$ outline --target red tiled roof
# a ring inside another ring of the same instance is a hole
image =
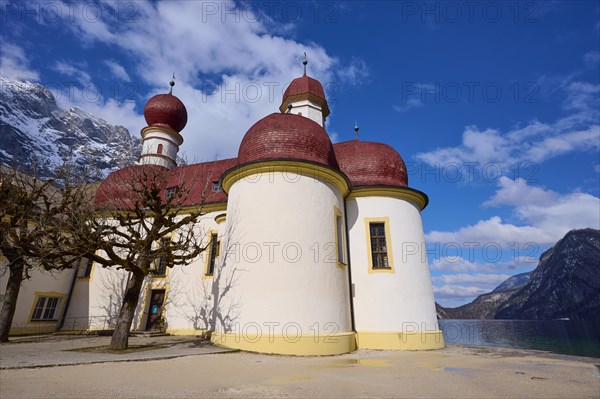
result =
[[[100,185],[96,193],[95,204],[96,209],[131,209],[135,208],[136,196],[134,186],[145,180],[149,183],[153,178],[157,179],[157,184],[160,188],[160,195],[165,200],[166,189],[180,186],[181,183],[188,194],[184,195],[183,200],[179,205],[183,206],[190,205],[223,203],[227,201],[227,196],[223,191],[213,192],[213,182],[217,182],[224,171],[231,168],[237,164],[237,158],[228,159],[181,166],[171,169],[156,165],[136,165],[125,168],[110,174]]]
[[[319,81],[309,76],[305,75],[304,76],[294,79],[287,88],[284,93],[283,98],[283,102],[287,97],[291,96],[308,93],[312,94],[324,100],[326,99],[324,92],[323,87]]]
[[[158,94],[149,99],[144,108],[144,116],[146,121],[149,126],[159,126],[169,128],[179,132],[187,125],[187,111],[183,103],[175,96],[171,94]]]
[[[222,190],[218,192],[213,192],[213,182],[218,182],[222,173],[231,168],[237,165],[237,158],[229,158],[231,159],[220,160],[189,165],[184,165],[174,168],[169,171],[169,180],[165,187],[166,188],[177,186],[181,182],[185,182],[185,187],[191,192],[182,205],[206,204],[223,203],[227,201],[227,196]]]
[[[306,117],[293,114],[274,113],[258,121],[246,133],[239,147],[238,158],[239,164],[261,160],[276,159],[293,159],[310,161],[330,166],[337,169],[337,164],[331,142],[325,130],[317,123]]]
[[[401,156],[390,146],[382,143],[372,142],[365,142],[357,140],[350,141],[339,143],[333,145],[335,155],[341,171],[345,173],[350,180],[354,188],[365,186],[400,186],[404,187],[408,186],[408,179],[406,170],[406,166]]]

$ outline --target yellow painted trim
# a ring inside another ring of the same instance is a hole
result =
[[[42,334],[52,333],[56,331],[57,324],[58,322],[47,323],[43,323],[33,322],[36,324],[33,326],[27,326],[21,327],[11,326],[9,333],[10,336]]]
[[[334,355],[348,353],[356,350],[356,338],[354,332],[350,332],[338,333],[330,335],[305,335],[293,337],[284,336],[283,334],[255,334],[229,333],[213,332],[211,335],[211,343],[217,346],[253,352],[272,354],[295,355],[301,356],[320,355]]]
[[[225,193],[228,193],[232,185],[239,180],[246,178],[252,175],[274,173],[292,173],[313,178],[318,178],[324,180],[333,185],[339,190],[343,197],[349,194],[350,190],[349,184],[342,173],[334,170],[323,165],[314,164],[301,161],[289,160],[274,160],[272,161],[265,161],[247,164],[237,168],[231,169],[227,174],[222,177],[222,187]]]
[[[216,215],[214,219],[217,224],[221,224],[225,222],[226,220],[226,215],[224,212],[223,214]]]
[[[180,329],[168,328],[166,331],[168,334],[176,336],[208,336],[209,332],[209,330],[203,329]]]
[[[371,196],[380,197],[386,197],[400,199],[409,201],[413,203],[421,210],[425,208],[428,202],[428,200],[426,196],[418,191],[400,187],[378,187],[371,188],[368,187],[364,188],[353,189],[346,199],[353,199],[361,197],[367,197]]]
[[[172,142],[175,144],[180,146],[184,140],[180,133],[172,129],[164,127],[158,126],[147,126],[142,129],[140,133],[144,140],[147,134],[155,132],[168,134],[176,138],[180,142]],[[156,155],[161,155],[160,153]]]
[[[208,254],[205,256],[204,269],[202,276],[202,280],[206,280],[214,278],[214,274],[208,274],[209,269],[210,259],[212,255],[212,247],[209,240],[208,246],[209,244],[208,251],[204,251],[204,254]],[[212,235],[215,234],[217,235],[217,251],[218,253],[216,257],[215,262],[220,258],[221,254],[221,240],[218,236],[218,230],[212,229],[208,232],[207,236],[212,239]]]
[[[396,350],[431,350],[444,348],[445,344],[442,332],[439,330],[431,331],[407,332],[357,332],[357,342],[358,348],[363,349]]]
[[[58,292],[54,291],[46,292],[40,292],[36,291],[34,294],[34,299],[31,306],[28,318],[28,323],[41,324],[52,324],[56,325],[60,321],[66,305],[66,299],[68,294]],[[39,297],[56,297],[60,298],[60,308],[58,312],[55,320],[32,320],[33,313],[36,305],[38,301]]]
[[[335,240],[336,262],[336,266],[341,269],[345,268],[347,264],[347,251],[343,257],[346,262],[340,262],[339,249],[339,243],[340,237],[338,237],[338,231],[337,227],[338,217],[342,219],[342,237],[343,248],[347,248],[346,246],[345,227],[345,223],[342,212],[338,207],[334,206],[334,212],[333,210],[334,218],[334,234]]]
[[[392,242],[390,230],[390,217],[376,217],[374,218],[365,218],[366,237],[367,249],[367,254],[369,265],[368,273],[395,273],[395,270],[393,258]],[[371,221],[372,222],[384,223],[386,238],[386,244],[388,259],[389,268],[373,268],[373,264],[371,247],[370,226]]]

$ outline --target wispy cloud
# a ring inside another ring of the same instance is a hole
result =
[[[39,81],[39,73],[30,67],[29,58],[23,49],[17,45],[8,42],[0,38],[0,74],[8,78],[15,79],[19,79],[31,81]]]
[[[506,206],[511,207],[514,217],[523,223],[519,225],[504,222],[501,217],[495,216],[452,231],[432,231],[427,234],[427,240],[431,242],[452,243],[467,243],[471,242],[488,243],[494,243],[506,249],[516,244],[523,245],[534,243],[541,246],[554,244],[571,229],[590,227],[600,229],[600,199],[587,193],[577,192],[562,194],[537,187],[530,186],[522,179],[513,180],[507,177],[501,177],[498,181],[498,188],[493,196],[485,202],[483,206]]]
[[[105,44],[128,54],[126,70],[108,61],[106,65],[115,78],[127,81],[133,74],[152,89],[147,93],[138,93],[141,98],[168,91],[168,81],[174,71],[177,79],[174,91],[190,111],[188,125],[182,133],[185,140],[182,150],[197,160],[213,159],[217,153],[221,157],[234,156],[243,135],[254,122],[272,112],[277,112],[285,86],[293,79],[301,75],[303,52],[309,56],[308,73],[323,83],[325,87],[341,84],[361,84],[368,76],[368,66],[357,57],[346,66],[315,43],[303,43],[281,36],[281,30],[275,29],[272,21],[252,8],[247,8],[232,1],[216,2],[135,2],[135,13],[120,16],[130,19],[106,18],[92,23],[81,15],[75,15],[70,30],[85,45]],[[127,126],[139,121],[140,115],[131,114]],[[147,21],[161,21],[157,25]],[[284,31],[289,32],[292,28],[288,26]],[[113,5],[105,4],[110,10]]]
[[[112,75],[124,81],[129,82],[131,81],[131,79],[124,67],[113,60],[106,60],[105,63]]]
[[[462,143],[457,146],[439,148],[428,152],[416,154],[416,158],[430,165],[438,167],[448,164],[476,163],[482,165],[493,163],[499,165],[505,173],[518,164],[540,163],[557,156],[578,151],[598,151],[600,147],[600,126],[597,122],[600,118],[600,86],[584,82],[570,81],[563,84],[560,89],[564,98],[562,106],[569,114],[550,123],[534,119],[525,124],[504,132],[493,128],[481,129],[476,126],[467,126],[462,135]]]
[[[421,100],[413,97],[408,99],[400,105],[393,105],[392,108],[397,112],[401,112],[401,113],[409,111],[410,109],[422,107],[425,103]]]
[[[87,69],[87,65],[84,63],[72,63],[64,60],[60,60],[55,62],[52,68],[56,71],[68,77],[76,79],[81,85],[85,86],[89,85],[93,81],[89,73],[84,70]]]
[[[337,72],[337,74],[343,82],[345,82],[351,85],[356,85],[364,83],[369,77],[369,70],[367,65],[365,61],[359,58],[353,57],[350,63],[346,66],[342,66]]]

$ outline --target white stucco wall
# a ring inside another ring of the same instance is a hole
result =
[[[22,282],[19,294],[11,328],[11,333],[19,334],[22,333],[35,333],[52,332],[60,320],[68,295],[73,276],[74,270],[56,271],[51,272],[35,269],[30,272],[31,278]],[[41,296],[57,296],[61,298],[59,305],[60,310],[57,314],[57,321],[30,321],[31,313],[34,306],[37,301],[36,292]],[[4,297],[9,274],[5,264],[0,267],[0,297]]]
[[[168,269],[165,277],[148,276],[142,288],[132,328],[136,330],[145,330],[151,292],[154,289],[164,289],[166,294],[163,313],[169,330],[177,330],[176,333],[186,333],[193,334],[193,330],[206,329],[204,314],[208,316],[213,305],[212,301],[213,279],[205,276],[206,260],[210,251],[206,251],[188,265]],[[114,268],[103,268],[95,263],[89,278],[77,278],[64,329],[105,329],[110,328],[118,315],[127,283],[128,273]],[[208,212],[200,218],[195,230],[198,237],[202,237],[203,245],[208,245],[211,231],[223,235],[223,225],[216,222],[215,217],[224,213],[223,211]]]
[[[235,277],[231,283],[231,294],[225,303],[236,310],[231,325],[232,330],[243,335],[256,333],[269,334],[300,333],[304,336],[351,331],[351,322],[349,308],[349,287],[347,267],[338,267],[335,249],[336,234],[334,208],[339,208],[343,213],[343,199],[335,187],[319,179],[294,173],[272,172],[247,177],[234,183],[229,192],[227,224],[229,231],[229,253],[226,266],[230,272],[235,271]]]
[[[295,114],[299,114],[312,120],[323,126],[323,113],[321,108],[319,105],[308,100],[301,100],[303,101],[292,102],[292,109],[289,113]]]
[[[154,129],[145,133],[142,145],[141,160],[141,164],[155,164],[164,166],[170,168],[175,166],[180,143],[170,134]],[[163,145],[162,154],[158,154],[158,147],[161,143]]]
[[[347,207],[350,243],[352,283],[354,284],[354,311],[356,332],[408,332],[428,330],[438,330],[437,320],[429,268],[425,251],[422,221],[418,208],[413,204],[405,200],[385,197],[361,197],[347,200]],[[389,227],[392,250],[394,272],[369,272],[369,255],[367,245],[369,237],[364,218],[382,218],[389,217]]]

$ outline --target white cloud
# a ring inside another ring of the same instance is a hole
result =
[[[559,196],[558,193],[549,190],[545,190],[539,187],[529,186],[525,180],[521,178],[514,180],[503,176],[498,179],[499,188],[495,193],[493,197],[482,204],[485,206],[493,206],[508,205],[516,207],[522,204],[536,204],[539,206],[549,206],[555,202]]]
[[[499,187],[492,198],[485,202],[483,206],[508,206],[512,208],[516,218],[525,224],[521,225],[506,223],[498,216],[494,216],[486,220],[481,220],[474,224],[462,227],[454,231],[431,231],[426,237],[429,242],[454,243],[466,243],[470,242],[485,243],[493,243],[505,248],[515,244],[525,245],[530,242],[539,245],[552,245],[569,231],[573,229],[590,227],[600,229],[600,199],[587,193],[577,192],[562,194],[536,187],[530,186],[522,179],[513,180],[502,176],[498,181]]]
[[[129,82],[131,81],[131,79],[123,66],[112,60],[106,60],[105,63],[106,65],[114,76],[124,81]]]
[[[584,82],[571,82],[569,76],[560,83],[559,88],[564,98],[563,108],[571,113],[550,123],[541,122],[535,118],[523,126],[518,126],[506,132],[491,128],[481,129],[476,126],[467,126],[463,132],[461,145],[441,148],[416,155],[417,159],[433,166],[438,167],[449,164],[478,164],[480,171],[487,165],[492,164],[498,165],[506,175],[515,165],[540,163],[557,156],[580,151],[598,151],[600,147],[600,126],[597,122],[600,118],[600,86]]]
[[[14,44],[8,42],[0,38],[0,73],[1,75],[11,79],[19,79],[31,81],[39,81],[39,74],[37,71],[30,69],[29,60],[22,48]]]
[[[66,76],[71,77],[77,80],[84,87],[89,85],[92,81],[91,75],[84,70],[88,67],[85,63],[72,63],[62,60],[58,60],[60,61],[56,61],[52,68],[56,71]]]
[[[442,304],[444,306],[450,306],[443,300],[452,299],[459,299],[464,300],[468,298],[473,298],[476,296],[489,292],[489,289],[481,288],[473,286],[445,285],[443,286],[434,286],[434,294],[437,302]]]
[[[338,70],[338,76],[344,81],[352,85],[356,85],[361,83],[368,79],[369,75],[369,71],[366,63],[364,60],[353,57],[349,65],[343,67]]]
[[[259,119],[278,110],[285,86],[294,78],[302,74],[303,52],[308,54],[308,73],[322,82],[326,89],[340,83],[358,84],[368,76],[368,68],[363,61],[354,58],[347,68],[316,44],[299,42],[276,35],[273,21],[263,15],[254,15],[252,8],[242,9],[243,5],[230,1],[216,2],[135,2],[136,13],[127,20],[114,21],[115,18],[103,18],[92,23],[79,14],[74,16],[73,31],[85,44],[103,43],[130,54],[126,71],[111,70],[116,75],[126,76],[120,72],[133,73],[152,88],[147,97],[168,90],[168,83],[173,72],[177,77],[174,92],[188,108],[188,125],[182,132],[185,142],[180,150],[198,161],[237,155],[237,149],[245,131]],[[140,115],[122,113],[118,116],[128,119],[120,122],[128,127],[139,122]],[[143,125],[137,127],[132,133],[141,129]]]
[[[494,288],[501,283],[510,277],[510,275],[504,274],[480,273],[470,274],[461,273],[457,274],[452,274],[432,277],[432,281],[435,283],[440,283],[445,285],[450,284],[462,284],[464,283],[469,284],[482,285],[486,287]],[[483,288],[482,286],[477,288]]]
[[[401,105],[393,105],[392,108],[397,112],[405,112],[411,109],[420,107],[424,105],[424,104],[420,99],[412,97],[413,98],[409,98]]]

